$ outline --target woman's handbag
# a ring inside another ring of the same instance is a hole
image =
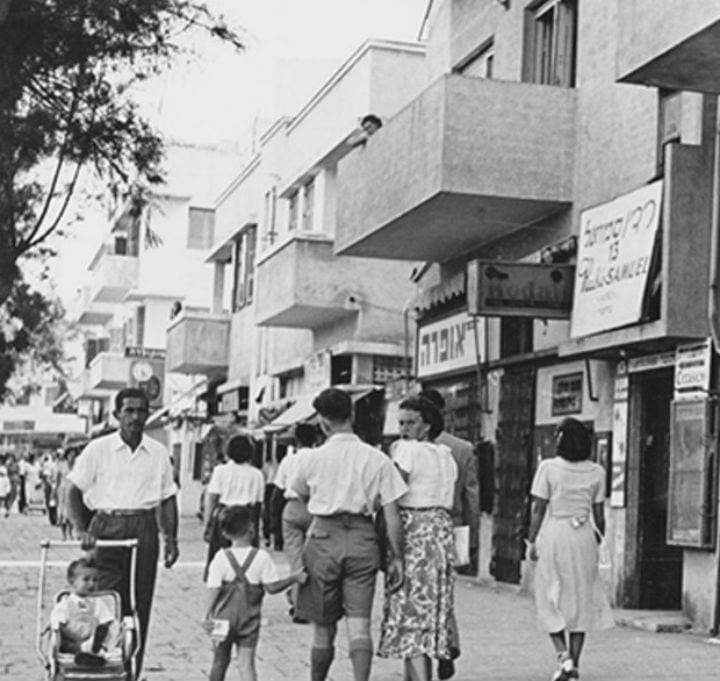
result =
[[[601,577],[610,577],[612,569],[612,563],[610,549],[604,534],[601,532],[596,523],[593,515],[591,514],[590,518],[592,527],[598,541],[598,567]]]

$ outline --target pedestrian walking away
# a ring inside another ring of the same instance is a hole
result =
[[[350,396],[339,388],[329,388],[320,393],[312,402],[328,440],[322,446],[302,454],[289,485],[301,498],[308,500],[308,509],[313,518],[303,554],[308,580],[299,590],[295,614],[313,623],[313,640],[310,655],[310,681],[325,681],[332,663],[338,620],[346,618],[350,657],[355,681],[369,681],[372,662],[373,648],[370,630],[371,611],[380,559],[379,544],[371,515],[382,507],[385,516],[391,552],[387,567],[387,583],[390,590],[398,588],[403,580],[402,534],[397,501],[407,490],[406,484],[388,457],[381,451],[361,441],[352,429],[352,404]]]
[[[598,544],[604,530],[605,470],[590,460],[591,441],[589,432],[581,422],[567,417],[557,428],[556,457],[541,461],[533,480],[531,491],[532,497],[531,518],[528,540],[528,558],[535,563],[535,600],[539,624],[549,635],[558,657],[558,667],[551,681],[565,681],[579,678],[579,663],[587,631],[613,627],[613,618],[598,568]]]
[[[399,590],[388,589],[385,597],[378,655],[383,656],[404,659],[405,681],[431,681],[431,660],[451,661],[449,618],[453,615],[454,539],[451,513],[457,470],[457,465],[448,447],[433,442],[444,426],[442,415],[432,402],[422,397],[414,396],[402,401],[399,406],[399,431],[402,439],[394,443],[391,452],[392,459],[408,486],[408,490],[398,501],[404,536],[403,554],[404,568],[404,582]]]
[[[226,453],[228,461],[215,467],[206,491],[204,510],[205,522],[204,537],[208,544],[207,560],[203,578],[207,579],[207,572],[211,562],[218,549],[230,547],[230,542],[221,532],[218,520],[222,509],[235,506],[247,506],[252,514],[254,526],[253,542],[255,547],[259,545],[259,522],[265,487],[265,480],[261,471],[251,464],[255,454],[255,443],[249,435],[239,434],[231,437],[226,446]]]
[[[94,548],[99,572],[99,587],[103,590],[117,590],[121,595],[123,616],[131,614],[130,595],[130,561],[127,549],[110,547],[95,547],[96,539],[138,539],[135,578],[135,597],[140,630],[140,647],[137,659],[138,676],[142,667],[156,577],[159,548],[158,515],[164,538],[164,566],[169,569],[179,557],[177,535],[178,523],[177,492],[169,452],[163,445],[142,433],[149,414],[148,398],[141,389],[125,388],[116,395],[114,415],[119,424],[119,431],[91,441],[78,457],[72,470],[68,475],[68,509],[73,525],[84,548]],[[85,501],[94,512],[88,525]]]
[[[302,568],[302,553],[308,531],[312,518],[308,511],[305,503],[293,490],[288,488],[288,483],[294,474],[300,456],[315,446],[318,438],[318,433],[315,426],[307,423],[300,423],[295,426],[294,436],[296,447],[294,451],[288,452],[279,464],[275,479],[276,496],[282,495],[284,503],[282,519],[283,549],[288,558],[291,570],[295,571]],[[289,592],[289,600],[291,605],[290,614],[294,622],[299,623],[306,622],[296,615],[295,608],[299,586],[295,584]],[[274,503],[279,505],[282,501],[276,499]]]
[[[233,645],[237,646],[237,658],[241,681],[257,681],[255,658],[261,623],[261,608],[264,592],[274,594],[304,580],[306,576],[303,570],[294,571],[290,576],[280,579],[275,566],[268,552],[253,545],[255,531],[252,511],[246,506],[233,506],[222,509],[219,519],[220,529],[231,542],[231,547],[217,552],[210,563],[207,580],[208,594],[203,627],[214,638],[213,660],[209,681],[224,681],[230,661]]]
[[[435,442],[449,447],[458,469],[458,475],[455,483],[452,512],[453,526],[468,526],[470,564],[464,567],[458,566],[457,571],[461,573],[477,574],[479,538],[480,493],[477,463],[472,443],[449,433],[443,428],[442,432],[435,438]],[[461,653],[459,628],[453,611],[448,621],[450,640],[451,659],[438,661],[438,675],[441,680],[451,678],[454,673],[454,661]],[[430,400],[441,413],[445,408],[445,401],[439,391],[432,389],[421,390],[420,396]]]

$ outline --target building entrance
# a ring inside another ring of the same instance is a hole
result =
[[[673,395],[673,370],[667,370],[638,376],[640,411],[638,523],[638,607],[645,609],[679,609],[681,605],[682,575],[682,549],[666,544],[669,483],[670,406]]]

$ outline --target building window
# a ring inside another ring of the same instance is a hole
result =
[[[239,310],[252,302],[254,291],[254,279],[256,236],[256,227],[251,227],[244,232],[236,239],[234,247],[233,311]]]
[[[296,230],[298,226],[299,202],[299,196],[297,190],[289,197],[289,209],[288,230],[291,231]]]
[[[486,78],[493,78],[494,54],[494,42],[490,40],[479,47],[464,59],[455,67],[454,71],[466,76]]]
[[[574,88],[576,76],[577,36],[577,0],[551,0],[535,6],[529,10],[530,29],[528,33],[530,40],[528,55],[528,64],[530,71],[528,80],[535,83]]]
[[[273,187],[265,193],[264,216],[264,245],[269,246],[273,245],[277,237],[276,226],[277,204],[277,188]]]
[[[190,208],[189,213],[188,226],[187,249],[207,249],[211,247],[214,239],[214,211],[208,209]]]
[[[314,196],[315,183],[313,178],[303,186],[303,199],[302,222],[302,231],[313,232]]]

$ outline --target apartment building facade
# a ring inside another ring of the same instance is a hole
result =
[[[378,440],[382,436],[381,398],[376,388],[407,373],[408,364],[404,306],[415,291],[410,279],[411,267],[390,262],[333,256],[336,207],[336,171],[338,160],[350,151],[362,116],[370,112],[384,118],[392,115],[420,89],[424,48],[420,44],[370,40],[351,55],[294,116],[280,119],[261,136],[256,154],[218,200],[215,208],[218,239],[208,260],[216,268],[216,297],[231,296],[231,315],[227,381],[217,387],[220,413],[255,430],[259,438],[268,441],[266,451],[272,460],[277,435],[289,435],[291,425],[312,416],[311,398],[330,384],[345,384],[358,401],[365,399],[366,424]]]
[[[206,404],[195,399],[207,391],[208,384],[218,377],[224,379],[225,357],[214,364],[201,360],[190,364],[177,356],[176,348],[166,348],[167,325],[211,315],[213,286],[212,271],[204,263],[214,239],[214,199],[239,162],[239,156],[232,150],[173,144],[167,149],[167,183],[155,190],[139,205],[130,201],[119,208],[89,265],[89,282],[82,293],[77,320],[85,332],[85,367],[79,378],[78,396],[79,412],[88,418],[90,435],[112,426],[113,399],[118,390],[129,385],[142,387],[149,395],[152,414],[146,432],[165,443],[170,449],[181,489],[181,511],[195,512],[200,491],[198,445],[206,428]],[[217,339],[227,347],[228,319]]]
[[[497,1],[441,0],[430,3],[426,26],[425,85],[370,141],[338,162],[335,254],[353,257],[423,261],[416,305],[416,375],[422,384],[440,389],[447,397],[450,424],[460,435],[494,444],[492,512],[483,516],[479,574],[508,582],[522,581],[530,481],[540,458],[552,455],[554,429],[566,415],[578,418],[592,428],[596,458],[607,467],[608,537],[614,556],[613,594],[616,605],[633,608],[682,609],[696,627],[715,631],[718,619],[717,479],[713,356],[707,312],[713,233],[717,228],[716,152],[718,4],[612,0]]]

